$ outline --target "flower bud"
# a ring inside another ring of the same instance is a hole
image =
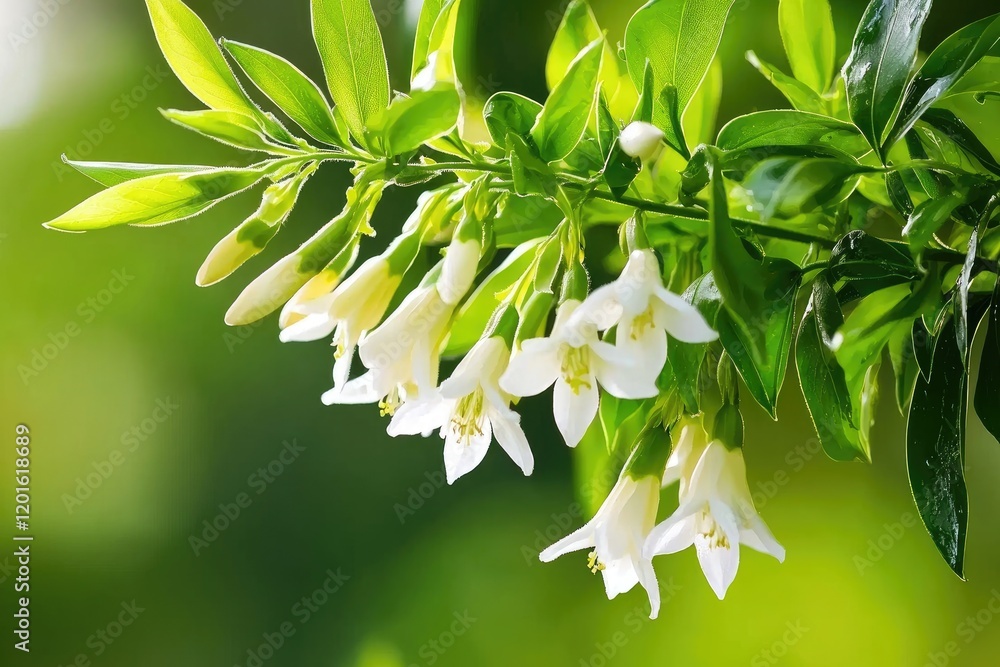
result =
[[[665,135],[660,129],[649,123],[637,121],[630,124],[622,130],[619,140],[620,147],[626,155],[647,162],[654,160],[662,149]]]

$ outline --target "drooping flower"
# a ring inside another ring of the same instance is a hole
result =
[[[691,423],[684,426],[678,445],[669,462],[665,481],[672,481],[672,468],[680,482],[680,505],[671,517],[654,528],[646,542],[644,553],[647,557],[678,552],[693,545],[706,578],[720,600],[724,597],[738,570],[740,544],[773,556],[780,562],[784,560],[785,552],[755,510],[746,477],[745,461],[740,447],[729,448],[720,439],[709,441],[700,424]]]
[[[574,315],[580,304],[577,300],[566,300],[559,307],[552,333],[547,337],[522,341],[520,351],[513,355],[508,370],[500,379],[500,386],[511,395],[520,397],[536,395],[554,384],[553,405],[555,421],[568,446],[576,447],[597,413],[599,402],[598,383],[614,396],[621,398],[649,398],[658,394],[655,382],[660,369],[654,371],[636,366],[620,349],[599,339],[597,328],[592,322]]]
[[[356,348],[364,333],[379,325],[403,277],[391,273],[389,261],[383,257],[375,257],[365,262],[357,271],[330,293],[313,300],[298,305],[297,312],[306,316],[282,331],[279,339],[284,342],[300,342],[311,341],[326,337],[333,333],[333,342],[336,347],[334,371],[334,387],[342,387],[347,382]]]
[[[591,321],[602,331],[617,325],[616,345],[626,352],[636,365],[662,369],[667,359],[667,341],[665,331],[678,340],[689,343],[703,343],[715,340],[718,336],[697,308],[678,295],[664,288],[656,255],[651,249],[633,250],[621,275],[613,282],[596,289],[582,304],[576,316]]]
[[[644,162],[652,161],[658,156],[664,146],[663,141],[665,136],[662,130],[647,122],[635,121],[626,126],[622,131],[619,138],[619,143],[623,152],[630,157],[637,158]]]
[[[388,428],[391,436],[422,434],[426,436],[437,429],[444,440],[444,457],[447,482],[451,484],[478,466],[485,456],[494,436],[501,447],[526,475],[531,475],[534,463],[533,456],[520,423],[519,415],[509,408],[511,397],[499,388],[499,378],[507,366],[511,354],[503,336],[493,336],[479,341],[459,364],[449,379],[443,382],[438,391],[428,398],[408,401],[397,410]]]
[[[638,583],[646,590],[650,604],[650,618],[656,618],[660,607],[660,592],[650,557],[643,553],[644,544],[654,525],[659,502],[660,487],[668,446],[662,441],[663,433],[647,432],[642,436],[610,493],[593,518],[584,526],[541,552],[540,561],[549,562],[564,554],[592,547],[588,557],[588,566],[594,573],[601,572],[609,600],[631,589]]]

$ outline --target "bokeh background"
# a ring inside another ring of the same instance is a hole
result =
[[[870,466],[835,464],[814,449],[809,422],[791,372],[780,402],[781,424],[750,410],[747,449],[749,472],[762,514],[789,552],[784,566],[748,550],[726,602],[715,600],[691,552],[657,560],[658,573],[671,590],[659,620],[649,623],[639,589],[609,603],[581,553],[544,566],[535,557],[539,548],[586,520],[574,503],[572,465],[541,399],[524,402],[524,416],[537,457],[536,474],[525,480],[496,447],[476,473],[442,489],[440,440],[388,439],[376,408],[322,407],[318,396],[330,383],[331,350],[325,344],[281,345],[273,316],[258,326],[228,330],[221,316],[248,280],[340,209],[348,180],[333,166],[311,182],[288,227],[267,254],[215,289],[196,289],[194,273],[215,242],[257,205],[250,197],[225,203],[202,218],[157,229],[116,229],[79,236],[47,232],[40,225],[95,191],[93,183],[60,167],[60,153],[86,159],[223,164],[248,158],[165,123],[158,107],[197,108],[197,103],[166,70],[138,0],[3,0],[0,4],[0,405],[0,515],[11,522],[14,425],[25,422],[33,434],[33,639],[30,657],[12,650],[12,547],[0,547],[0,606],[3,665],[298,665],[348,667],[551,665],[993,665],[999,652],[1000,566],[1000,448],[972,417],[967,460],[972,509],[966,584],[951,575],[915,518],[903,462],[903,422],[893,405],[887,374]],[[501,88],[543,98],[545,53],[561,9],[555,0],[480,0],[472,74],[482,94]],[[191,0],[215,34],[259,45],[285,55],[321,81],[305,0]],[[722,119],[784,103],[742,57],[746,48],[784,64],[776,22],[777,0],[741,0],[733,12],[722,50],[725,79]],[[396,87],[404,88],[417,1],[376,0]],[[935,6],[925,36],[925,47],[996,9],[993,0]],[[378,209],[374,226],[392,229],[405,218],[417,193],[393,191]],[[637,0],[594,0],[595,13],[616,40]],[[857,0],[836,0],[838,43],[845,54],[864,4]],[[252,501],[217,535],[203,532],[242,493]],[[283,627],[294,629],[277,650],[260,649]],[[302,449],[276,465],[287,441]],[[332,571],[335,594],[319,594]]]

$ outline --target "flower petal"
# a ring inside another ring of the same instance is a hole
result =
[[[338,322],[326,313],[319,314],[311,314],[286,328],[279,333],[279,341],[284,342],[311,342],[331,335]]]
[[[785,549],[775,538],[768,527],[760,517],[755,514],[748,521],[748,525],[739,529],[740,542],[759,552],[771,555],[780,562],[784,562],[785,556]]]
[[[591,368],[598,381],[609,393],[618,398],[635,399],[655,397],[659,392],[656,386],[656,380],[663,366],[636,365],[622,361],[623,354],[621,350],[603,341],[591,344],[594,355],[591,359]]]
[[[602,573],[608,599],[613,599],[618,595],[632,589],[639,581],[639,576],[630,557],[624,557],[608,561],[601,561],[604,566]]]
[[[641,558],[636,565],[636,569],[640,583],[645,590],[649,599],[650,607],[650,619],[656,619],[660,610],[661,602],[661,596],[654,568],[650,559]]]
[[[483,418],[480,433],[472,435],[466,438],[452,429],[450,423],[446,425],[444,452],[444,460],[447,480],[448,484],[453,484],[457,479],[470,472],[480,464],[485,457],[492,439],[492,435],[489,420]]]
[[[407,401],[396,410],[387,428],[388,435],[395,437],[402,435],[422,435],[426,438],[435,430],[446,426],[449,422],[454,402],[445,400],[435,393],[428,398]]]
[[[658,326],[666,330],[671,336],[683,342],[694,343],[704,343],[713,341],[718,338],[718,333],[712,328],[698,309],[683,298],[662,287],[656,290],[656,296],[661,302],[662,308],[657,308],[655,312]]]
[[[739,564],[739,551],[738,530],[735,517],[724,504],[712,503],[708,521],[715,524],[715,530],[709,533],[699,532],[694,542],[700,564],[709,584],[720,600],[724,598],[729,587],[735,578]],[[721,532],[722,536],[718,535],[716,531]],[[718,539],[723,536],[724,540]]]
[[[523,340],[520,351],[512,356],[507,370],[500,379],[500,386],[507,393],[517,397],[532,396],[540,393],[553,384],[560,372],[560,365],[557,353],[558,344],[546,338]]]
[[[377,403],[387,395],[376,386],[374,372],[368,372],[338,387],[336,386],[322,395],[321,400],[325,405],[342,404],[356,404]]]
[[[623,313],[623,309],[617,298],[615,284],[607,284],[593,291],[572,314],[572,322],[586,321],[594,325],[600,330],[605,330],[617,324]]]
[[[539,559],[543,562],[550,562],[567,553],[573,552],[587,548],[592,548],[595,542],[594,535],[595,531],[594,526],[595,521],[593,520],[572,533],[543,550],[539,555]]]
[[[494,407],[489,411],[489,416],[496,439],[500,446],[521,469],[526,476],[532,475],[534,464],[534,458],[527,439],[519,422],[519,415],[510,410]]]
[[[591,375],[588,383],[577,385],[576,391],[560,378],[555,383],[553,399],[553,411],[556,424],[567,445],[574,448],[582,439],[597,413],[599,405],[599,394],[595,378]]]
[[[663,555],[676,553],[685,549],[693,544],[696,536],[696,518],[694,514],[695,508],[682,506],[669,518],[652,529],[647,538],[643,550],[644,557],[650,558],[656,555]]]

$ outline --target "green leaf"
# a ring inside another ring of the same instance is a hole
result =
[[[909,243],[911,248],[915,250],[924,248],[934,235],[951,217],[954,211],[965,202],[966,196],[960,192],[953,192],[941,197],[928,199],[915,207],[902,231],[903,235]]]
[[[522,138],[529,138],[531,129],[534,125],[543,106],[532,100],[516,93],[504,92],[497,92],[485,104],[483,113],[486,126],[495,144],[500,147],[505,147],[507,133],[512,132]]]
[[[328,144],[342,147],[347,145],[347,138],[341,134],[326,98],[320,88],[294,65],[285,59],[260,48],[223,39],[222,44],[255,85],[291,119],[317,140]]]
[[[955,291],[955,316],[956,338],[959,350],[962,356],[963,365],[967,360],[968,349],[971,343],[970,326],[970,308],[969,293],[974,274],[974,270],[978,254],[978,242],[979,238],[978,229],[973,229],[969,241],[965,261],[960,272]]]
[[[968,125],[951,111],[944,109],[930,109],[923,113],[921,120],[951,140],[978,160],[987,169],[996,175],[1000,175],[1000,164],[993,155],[989,148],[984,145]]]
[[[923,64],[907,88],[893,131],[885,146],[886,150],[909,131],[922,114],[954,85],[1000,41],[1000,13],[969,25],[950,36],[937,47]]]
[[[719,135],[717,145],[721,150],[734,151],[777,146],[788,147],[824,147],[852,156],[859,157],[869,151],[868,142],[854,125],[828,116],[796,110],[772,110],[753,113],[735,118],[724,126]]]
[[[548,236],[563,219],[563,214],[553,202],[541,196],[521,196],[509,194],[501,199],[496,216],[493,221],[493,229],[497,247],[501,248],[514,247],[539,237]]]
[[[625,35],[625,50],[629,73],[637,89],[642,89],[647,60],[652,68],[655,95],[670,85],[676,87],[678,115],[683,114],[705,77],[716,54],[734,0],[650,0],[634,14],[627,25]],[[660,128],[668,127],[669,119],[665,109],[657,105],[652,122]]]
[[[998,280],[992,296],[989,312],[989,319],[982,351],[974,401],[975,410],[983,424],[996,440],[1000,440],[1000,384],[997,380],[1000,375],[1000,280]]]
[[[187,165],[167,165],[109,162],[96,162],[74,161],[63,155],[61,161],[103,186],[110,187],[142,177],[171,173],[188,173],[209,171],[215,168],[209,166]]]
[[[779,27],[784,47],[794,75],[797,79],[818,93],[826,93],[832,85],[836,55],[835,31],[830,3],[826,0],[779,0]]]
[[[263,126],[255,117],[236,112],[215,110],[193,111],[161,110],[162,115],[175,124],[230,146],[247,150],[287,155],[297,154],[299,151],[279,145],[269,139]]]
[[[916,378],[920,371],[916,355],[914,331],[914,326],[904,321],[894,328],[888,343],[888,347],[895,378],[895,393],[896,403],[901,415],[905,416],[912,396]]]
[[[933,363],[929,379],[921,375],[917,379],[907,423],[906,442],[907,467],[911,489],[921,517],[938,550],[949,566],[959,577],[964,579],[964,559],[969,508],[964,469],[967,404],[967,372],[958,346],[954,321],[948,321],[935,341]]]
[[[742,184],[755,202],[762,219],[767,220],[775,216],[792,217],[824,207],[833,206],[845,200],[856,187],[858,176],[873,169],[850,161],[827,158],[776,157],[763,160],[748,173]]]
[[[191,93],[210,108],[255,115],[260,112],[243,90],[226,62],[222,53],[208,29],[198,16],[179,0],[146,0],[156,38],[165,57],[172,70]]]
[[[443,355],[447,357],[459,356],[468,352],[481,337],[495,311],[510,288],[526,273],[534,259],[541,239],[535,239],[517,247],[504,260],[476,289],[462,306],[455,318]]]
[[[855,36],[851,53],[843,69],[849,110],[852,119],[869,141],[880,157],[884,157],[883,141],[886,129],[898,108],[917,55],[919,37],[931,5],[931,0],[872,0],[863,17]]]
[[[676,340],[670,337],[668,347],[668,361],[673,374],[673,384],[689,412],[696,414],[700,412],[702,377],[702,369],[708,350],[708,345],[687,343]],[[722,299],[717,287],[712,273],[708,273],[694,281],[683,294],[684,299],[696,306],[709,324],[714,325],[722,304]]]
[[[693,151],[698,145],[711,143],[715,137],[719,107],[721,102],[723,79],[721,60],[717,57],[713,61],[707,73],[688,106],[682,118],[683,134],[687,142],[688,148]]]
[[[461,100],[455,88],[450,86],[442,86],[427,90],[413,90],[410,96],[399,96],[384,110],[370,119],[366,132],[367,144],[387,156],[396,156],[416,150],[424,143],[447,134],[456,127],[461,109]]]
[[[858,431],[853,422],[852,400],[844,371],[837,360],[833,349],[835,333],[843,326],[843,315],[835,293],[823,274],[814,281],[812,294],[803,317],[796,341],[796,363],[801,389],[821,443],[830,458],[840,461],[862,460],[870,462],[870,452],[863,446]]]
[[[127,181],[98,193],[61,216],[44,225],[49,228],[65,231],[86,231],[121,225],[155,226],[187,219],[203,213],[223,200],[251,187],[266,177],[273,168],[270,164],[249,168],[223,168],[200,172],[156,174]]]
[[[822,114],[826,112],[826,104],[818,93],[802,82],[784,73],[772,65],[762,60],[752,51],[748,51],[745,56],[749,63],[754,67],[780,91],[792,105],[797,110],[813,113]]]
[[[549,162],[563,159],[577,146],[583,135],[593,111],[596,97],[603,44],[603,38],[591,43],[572,63],[566,75],[551,93],[538,116],[536,122],[531,131],[531,135],[539,149],[540,157]]]
[[[536,152],[519,136],[513,133],[508,133],[507,144],[510,151],[510,159],[514,191],[520,195],[531,195],[540,194],[555,200],[558,194],[559,184],[550,166],[538,156]]]
[[[854,230],[845,235],[837,244],[831,252],[828,269],[834,282],[844,281],[854,299],[888,287],[917,280],[921,275],[908,252],[899,244],[892,244],[860,230]]]
[[[313,33],[323,64],[329,89],[355,139],[363,141],[365,128],[369,120],[384,110],[389,105],[390,95],[388,72],[382,39],[369,0],[312,0]]]
[[[603,34],[587,0],[570,0],[550,45],[545,67],[546,80],[549,90],[554,90],[568,71],[571,64],[578,54],[596,40],[603,39]]]
[[[433,29],[443,10],[449,4],[449,0],[423,0],[414,37],[414,48],[411,66],[411,81],[426,66],[431,46],[431,37]]]

